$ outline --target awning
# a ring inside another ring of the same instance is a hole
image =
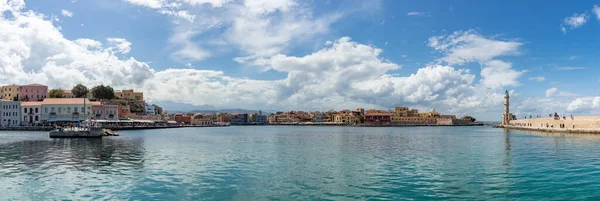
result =
[[[83,121],[78,118],[64,117],[55,117],[57,118],[52,118],[48,119],[48,122],[76,122]]]

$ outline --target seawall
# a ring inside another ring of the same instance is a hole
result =
[[[537,118],[527,119],[511,120],[510,125],[500,126],[501,127],[506,128],[528,130],[536,131],[551,132],[574,133],[589,133],[600,134],[600,116],[580,116],[572,118],[571,117],[561,118]]]

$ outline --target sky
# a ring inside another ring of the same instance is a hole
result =
[[[304,110],[317,111],[363,108],[370,109],[390,109],[396,106],[405,106],[425,111],[435,109],[444,114],[471,115],[480,120],[500,120],[503,107],[505,89],[511,93],[511,112],[518,117],[554,113],[569,115],[596,115],[600,113],[600,56],[600,1],[440,1],[395,1],[325,0],[321,1],[273,0],[33,0],[0,0],[0,85],[40,83],[53,88],[69,88],[79,83],[91,86],[102,84],[118,89],[133,89],[144,92],[147,101],[171,107],[202,109]]]

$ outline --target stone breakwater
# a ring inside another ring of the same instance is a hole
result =
[[[506,128],[528,130],[548,132],[580,133],[589,133],[600,134],[600,116],[578,116],[580,117],[552,118],[537,118],[527,119],[511,120],[509,125],[500,125],[497,127]]]

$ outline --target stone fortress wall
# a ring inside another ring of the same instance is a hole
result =
[[[564,117],[556,118],[539,118],[525,119],[513,120],[509,121],[509,124],[503,127],[521,128],[525,129],[546,131],[565,132],[594,132],[600,133],[600,116],[577,116],[572,118],[570,117],[562,118]]]

